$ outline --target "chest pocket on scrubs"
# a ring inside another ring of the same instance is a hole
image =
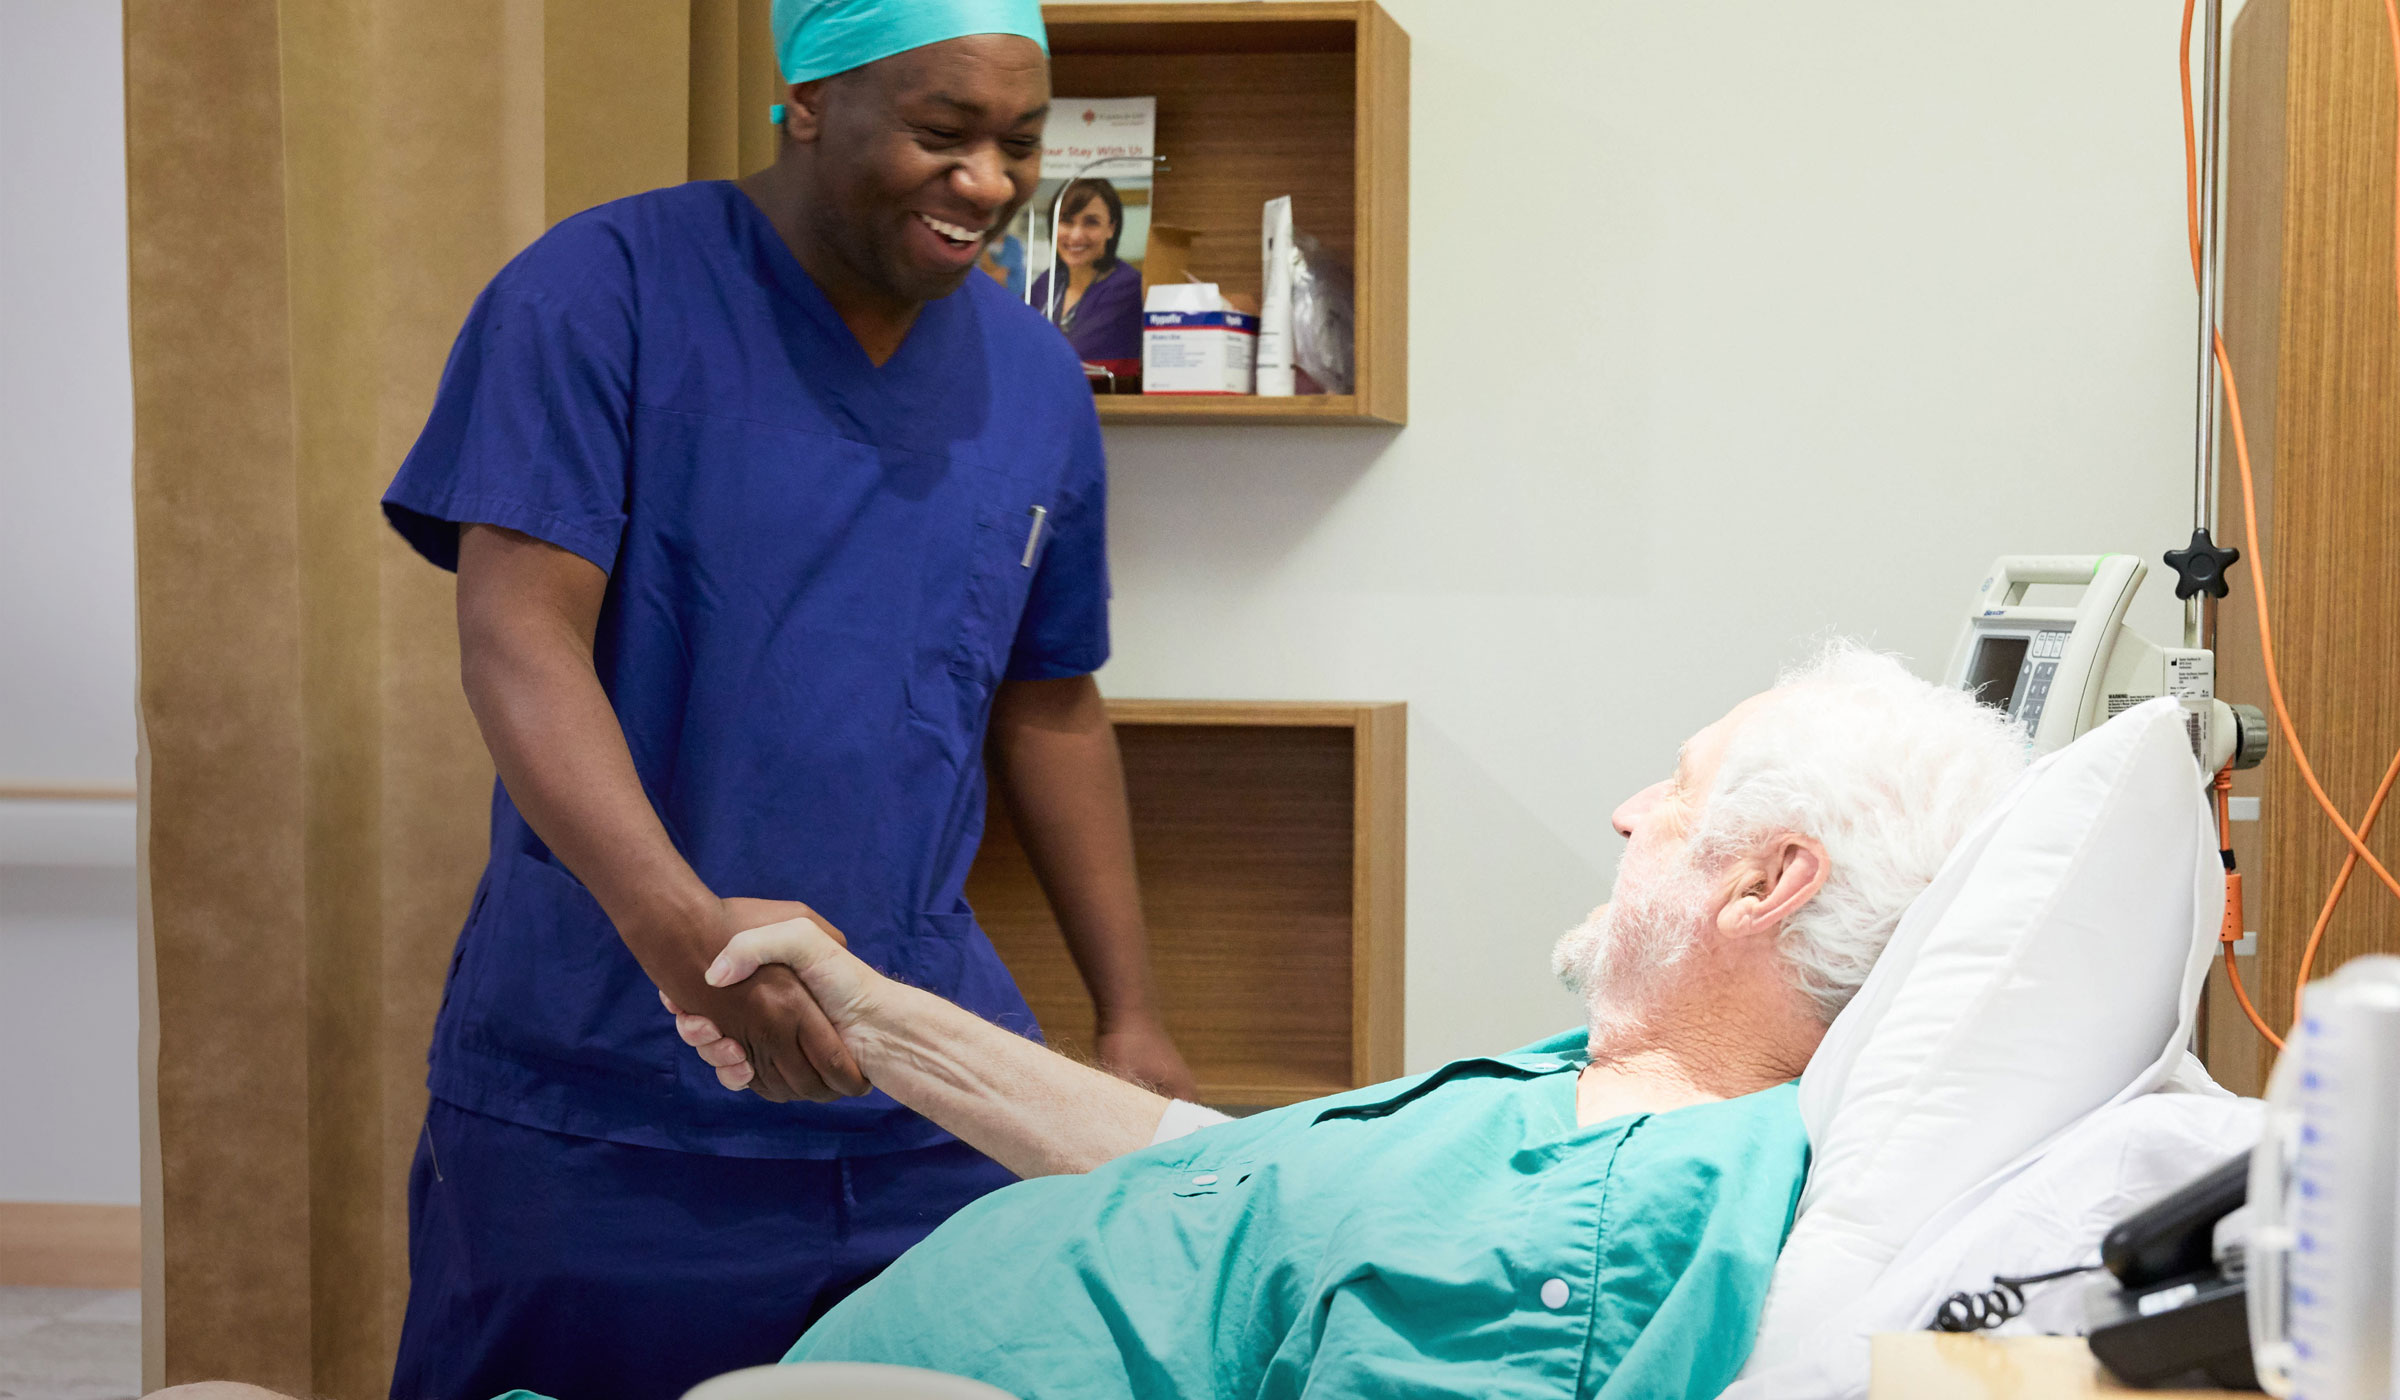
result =
[[[1005,670],[1032,580],[1040,565],[1050,527],[1047,509],[1032,483],[997,472],[986,472],[970,545],[970,567],[958,631],[949,656],[951,673],[984,686],[994,685]]]

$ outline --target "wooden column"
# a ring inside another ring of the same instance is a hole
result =
[[[2400,295],[2394,288],[2393,207],[2394,78],[2380,7],[2343,0],[2253,0],[2237,21],[2231,50],[2226,328],[2258,476],[2261,536],[2277,661],[2294,721],[2329,795],[2355,824],[2400,741],[2400,361]],[[2305,788],[2281,735],[2266,768],[2239,780],[2236,791],[2263,797],[2263,822],[2235,830],[2259,952],[2246,969],[2263,1014],[2278,1031],[2288,1024],[2301,951],[2347,847]],[[2400,953],[2400,903],[2362,868],[2334,920],[2314,970],[2319,977],[2361,952]],[[2246,561],[2220,614],[2221,695],[2267,704],[2253,605],[2254,559]],[[2211,1063],[2236,1087],[2254,1087],[2258,1053],[2226,995],[2212,997]],[[2227,437],[2222,537],[2241,542],[2239,485]],[[2400,813],[2390,815],[2369,842],[2388,867],[2400,861]]]

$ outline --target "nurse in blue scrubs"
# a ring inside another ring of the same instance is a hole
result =
[[[384,500],[389,521],[425,557],[456,572],[464,686],[497,768],[488,865],[458,944],[431,1051],[430,1104],[411,1182],[411,1293],[393,1385],[395,1400],[478,1400],[517,1385],[579,1400],[663,1400],[712,1373],[775,1359],[815,1318],[1008,1173],[867,1085],[795,978],[781,974],[713,990],[702,974],[734,931],[816,909],[873,965],[1031,1036],[1037,1027],[961,893],[983,826],[987,753],[1099,1011],[1101,1062],[1184,1096],[1194,1085],[1156,1016],[1117,751],[1092,674],[1108,655],[1102,440],[1075,353],[1051,326],[974,266],[1035,188],[1050,87],[1035,0],[775,0],[774,29],[788,87],[778,162],[744,181],[693,183],[620,200],[565,220],[505,268],[472,308],[428,423]],[[661,991],[738,1037],[759,1073],[756,1093],[729,1094],[679,1043]]]

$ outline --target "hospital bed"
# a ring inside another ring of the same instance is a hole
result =
[[[1831,1028],[1800,1082],[1813,1159],[1799,1214],[1778,1265],[1751,1360],[1728,1400],[1864,1397],[1872,1335],[1922,1329],[1951,1292],[2094,1261],[2109,1225],[2257,1139],[2261,1106],[2218,1089],[2186,1051],[2218,931],[2224,877],[2184,708],[2171,695],[2142,704],[2036,763],[1964,840],[1903,920],[1869,980]],[[695,1389],[688,1400],[804,1400],[833,1395],[923,1400],[999,1400],[1003,1393],[980,1383],[901,1368],[805,1365],[733,1373]],[[2080,1332],[2082,1290],[2071,1282],[2035,1292],[2010,1330]]]

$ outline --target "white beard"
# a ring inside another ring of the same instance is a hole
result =
[[[1620,867],[1609,904],[1560,937],[1553,950],[1552,971],[1585,999],[1593,1027],[1640,1022],[1651,1009],[1669,974],[1698,947],[1698,923],[1707,895],[1707,882],[1680,850],[1672,855],[1638,859],[1630,854]]]

